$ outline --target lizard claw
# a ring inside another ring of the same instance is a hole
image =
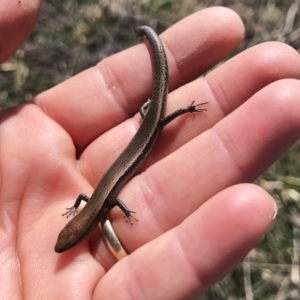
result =
[[[71,215],[75,216],[77,213],[77,208],[76,210],[75,206],[68,208],[66,208],[67,212],[61,215],[64,216],[65,216],[66,214],[67,218],[71,216]]]
[[[132,221],[130,220],[133,219],[137,222],[138,222],[138,219],[137,219],[131,214],[136,212],[130,211],[128,210],[125,215],[124,218],[126,218],[126,222],[129,221],[130,221],[131,225],[133,225]]]

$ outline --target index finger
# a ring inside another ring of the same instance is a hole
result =
[[[152,77],[151,54],[146,50],[145,45],[138,45],[129,49],[105,59],[96,66],[85,71],[56,87],[36,97],[34,101],[40,107],[64,128],[71,136],[79,151],[83,149],[99,135],[133,115],[139,108],[151,95]],[[170,86],[172,90],[185,83],[190,81],[209,69],[230,53],[240,42],[244,33],[243,25],[240,19],[233,11],[223,8],[214,8],[200,11],[178,22],[161,35],[167,54],[169,69]],[[211,51],[211,49],[218,49],[218,51]]]

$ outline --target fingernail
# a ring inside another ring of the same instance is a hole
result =
[[[276,218],[278,211],[277,205],[275,200],[272,196],[271,198],[273,202],[274,208],[274,213],[272,219],[274,220]]]

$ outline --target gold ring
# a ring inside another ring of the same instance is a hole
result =
[[[127,256],[127,254],[117,236],[114,231],[111,223],[107,215],[107,213],[104,218],[101,221],[101,228],[107,245],[110,250],[116,259],[119,260]]]

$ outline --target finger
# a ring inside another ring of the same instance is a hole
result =
[[[213,98],[217,100],[225,116],[230,113],[258,91],[269,84],[277,80],[288,78],[298,79],[300,75],[300,61],[299,54],[292,48],[283,43],[273,42],[268,42],[253,47],[243,52],[214,70],[206,76],[206,81]],[[289,59],[285,59],[288,52]]]
[[[137,212],[138,224],[129,230],[122,219],[122,213],[115,211],[111,213],[115,230],[126,248],[132,251],[178,224],[208,199],[223,189],[237,183],[244,182],[252,182],[265,168],[271,164],[289,147],[300,138],[299,102],[300,86],[299,80],[291,80],[278,81],[266,87],[221,121],[214,127],[193,140],[131,180],[122,190],[118,196],[132,210]]]
[[[39,106],[65,129],[71,136],[79,151],[101,134],[136,113],[140,107],[151,95],[153,73],[152,68],[152,58],[151,51],[141,44],[103,60],[95,67],[87,70],[58,86],[36,97],[34,101]],[[161,37],[166,49],[169,67],[170,87],[173,89],[184,83],[189,81],[206,71],[225,57],[238,45],[242,38],[244,31],[240,18],[230,10],[223,8],[213,8],[197,12],[177,23],[164,33]]]
[[[194,81],[172,92],[168,97],[166,114],[191,103],[194,98],[197,103],[208,101],[207,111],[200,114],[182,116],[171,123],[163,130],[159,139],[151,154],[151,158],[142,166],[142,170],[171,153],[204,131],[218,123],[224,116],[229,114],[262,88],[270,83],[283,78],[298,78],[300,74],[300,61],[298,53],[293,49],[285,44],[272,42],[262,44],[247,50],[225,63],[213,71],[204,79]],[[84,174],[90,174],[89,180],[94,186],[104,173],[129,142],[142,122],[141,118],[138,114],[136,118],[128,120],[103,135],[87,148],[81,158],[81,169]]]
[[[122,260],[110,270],[96,288],[94,294],[96,299],[100,294],[102,299],[120,298],[125,299],[139,298],[148,299],[153,299],[153,289],[155,285],[155,299],[190,299],[202,293],[210,286],[223,277],[234,268],[262,237],[270,226],[274,213],[274,201],[265,191],[254,185],[243,184],[232,187],[216,195],[178,226],[134,252],[128,257]]]
[[[33,29],[37,20],[41,2],[40,0],[29,1],[23,0],[17,0],[13,1],[2,1],[0,5],[0,32],[1,40],[0,63],[4,62],[8,58],[15,52],[29,35]]]

